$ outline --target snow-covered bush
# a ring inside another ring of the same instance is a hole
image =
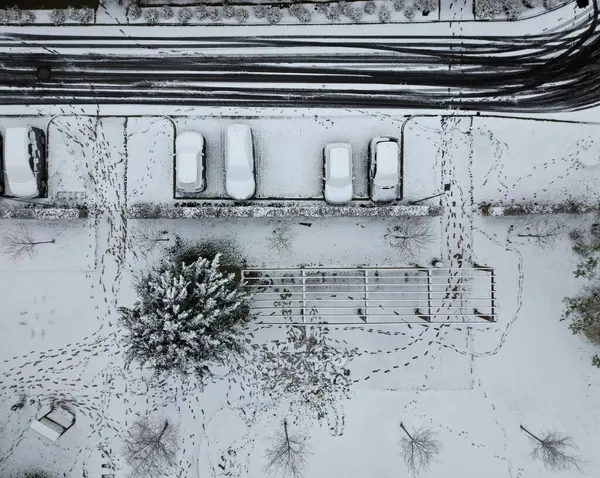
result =
[[[261,19],[266,17],[268,9],[266,6],[262,5],[258,5],[253,7],[253,13],[256,18]]]
[[[70,20],[80,23],[88,23],[92,22],[93,18],[93,10],[85,7],[81,8],[68,7],[67,11],[67,15]]]
[[[388,23],[391,18],[391,12],[387,6],[386,5],[382,5],[378,13],[378,17],[381,23]]]
[[[209,17],[209,11],[206,5],[202,4],[197,6],[195,12],[196,12],[196,16],[199,20],[203,20]]]
[[[220,9],[216,7],[209,10],[208,17],[210,21],[217,22],[221,20],[222,16]]]
[[[194,16],[193,10],[189,7],[183,7],[179,9],[177,14],[178,20],[180,24],[186,24],[190,22],[190,21]]]
[[[192,263],[173,256],[137,280],[135,288],[139,298],[131,308],[119,307],[121,325],[127,330],[124,340],[126,348],[125,354],[127,365],[135,361],[152,368],[156,376],[164,376],[172,374],[194,375],[201,381],[211,375],[210,366],[216,363],[220,364],[227,363],[231,355],[242,352],[244,348],[242,334],[244,326],[250,319],[250,297],[243,285],[232,274],[226,275],[221,271],[219,254],[213,259],[199,258]]]
[[[414,4],[415,6],[418,11],[427,12],[432,12],[437,10],[438,6],[438,1],[436,0],[414,0]],[[522,0],[517,0],[520,1]]]
[[[168,19],[173,18],[174,14],[173,8],[169,5],[165,5],[160,8],[160,16],[165,19]]]
[[[481,18],[489,19],[497,17],[502,14],[504,7],[502,0],[476,0],[476,17]]]
[[[142,15],[142,10],[140,6],[135,3],[130,5],[128,11],[128,15],[132,20],[136,20],[140,18]]]
[[[21,21],[23,15],[23,11],[17,6],[16,5],[6,9],[6,16],[8,21],[13,22],[17,22]]]
[[[245,8],[241,7],[242,8],[236,8],[235,11],[234,15],[235,19],[238,23],[246,23],[249,17],[249,13]]]
[[[301,414],[308,412],[320,419],[326,415],[328,407],[349,395],[352,384],[351,372],[347,366],[348,362],[357,355],[358,350],[344,347],[343,343],[329,338],[327,329],[290,326],[287,332],[286,340],[277,341],[269,345],[262,344],[256,351],[251,361],[255,367],[247,367],[245,379],[249,381],[248,387],[264,390],[263,395],[276,403],[289,402]]]
[[[543,0],[523,0],[523,3],[525,7],[530,8],[536,8],[542,6]]]
[[[4,9],[0,9],[0,24],[4,24],[8,22],[8,18],[7,11]]]
[[[267,21],[271,24],[276,24],[280,22],[282,18],[282,13],[280,8],[274,7],[269,7],[266,13],[266,17]]]
[[[411,21],[414,19],[417,11],[415,6],[412,4],[408,4],[404,9],[403,13],[406,18]]]
[[[310,22],[312,18],[311,12],[306,7],[302,7],[299,11],[297,15],[298,20],[302,23],[310,23]]]
[[[327,19],[331,21],[335,21],[339,20],[341,13],[341,11],[339,5],[335,4],[330,4],[327,10],[326,15]]]
[[[316,12],[321,14],[326,15],[329,5],[328,3],[320,2],[322,3],[317,3],[315,6],[315,10]]]
[[[234,17],[235,11],[234,7],[232,5],[226,4],[228,5],[224,5],[222,10],[223,12],[223,18],[228,19],[230,19]]]
[[[376,11],[376,5],[374,1],[367,1],[364,6],[364,12],[370,15],[374,14]]]
[[[393,0],[393,7],[395,11],[399,12],[403,10],[405,6],[405,0]]]
[[[348,16],[351,6],[350,2],[343,0],[341,0],[338,4],[341,14],[345,16]]]
[[[22,18],[22,23],[30,24],[35,22],[36,20],[36,16],[34,12],[32,11],[25,11]]]
[[[57,25],[65,24],[66,20],[66,11],[62,9],[55,9],[50,12],[50,18],[51,22]]]
[[[352,7],[349,11],[348,16],[351,20],[355,22],[359,22],[362,18],[363,14],[363,10],[359,7]]]
[[[522,0],[504,0],[504,9],[507,16],[509,20],[515,20],[519,18],[525,9],[525,7]]]
[[[148,24],[155,24],[158,22],[159,18],[159,14],[157,9],[152,8],[148,8],[144,10],[144,21]]]

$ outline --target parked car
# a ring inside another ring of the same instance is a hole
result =
[[[3,173],[4,195],[8,197],[23,198],[34,198],[46,195],[47,167],[46,158],[45,135],[41,129],[32,127],[12,127],[5,130],[3,145]]]
[[[225,149],[225,168],[226,192],[231,198],[239,200],[245,200],[250,198],[255,194],[254,157],[251,128],[244,124],[234,124],[228,126],[226,130]]]
[[[201,133],[193,131],[186,131],[181,133],[176,137],[175,144],[176,153],[175,162],[176,190],[180,193],[195,193],[202,192],[206,187],[205,158],[205,141]]]
[[[323,173],[324,183],[324,197],[327,202],[333,204],[343,204],[351,201],[353,193],[352,152],[352,148],[350,144],[346,143],[333,143],[325,146],[324,151]]]
[[[370,164],[369,169],[369,186],[371,199],[376,202],[390,202],[398,199],[400,182],[400,150],[397,138],[380,136],[375,138],[370,142],[369,149]]]

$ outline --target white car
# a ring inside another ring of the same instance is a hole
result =
[[[193,131],[186,131],[179,134],[176,138],[175,145],[176,153],[175,164],[176,186],[177,192],[184,193],[196,193],[201,192],[206,188],[205,159],[205,141],[203,137],[200,133]]]
[[[329,203],[338,205],[346,203],[352,200],[353,191],[352,154],[352,149],[350,143],[333,143],[325,146],[324,151],[323,173],[324,181],[324,194],[325,200]]]
[[[254,157],[251,128],[244,124],[234,124],[228,126],[226,131],[225,146],[225,169],[226,191],[231,198],[238,200],[245,200],[251,198],[254,194],[256,188],[254,174]]]
[[[35,198],[45,194],[46,184],[45,134],[39,128],[25,127],[12,127],[5,130],[3,149],[3,159],[2,163],[4,191],[4,196],[19,198]]]
[[[400,176],[400,158],[398,140],[392,137],[376,137],[371,142],[369,146],[370,157],[369,178],[370,193],[371,199],[375,202],[390,202],[398,199],[399,194]]]

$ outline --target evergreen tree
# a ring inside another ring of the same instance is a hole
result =
[[[225,275],[221,272],[218,255],[211,261],[201,257],[193,262],[166,260],[139,279],[135,287],[139,298],[131,309],[123,307],[119,308],[121,324],[128,330],[125,341],[127,347],[126,354],[127,364],[136,361],[152,367],[157,375],[180,374],[195,374],[200,380],[210,376],[209,364],[214,363],[226,363],[229,354],[241,352],[243,347],[241,336],[242,328],[250,319],[250,296],[245,290],[244,284],[236,280],[233,274]]]

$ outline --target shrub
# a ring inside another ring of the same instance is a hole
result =
[[[293,17],[297,17],[299,10],[303,7],[302,5],[298,3],[295,3],[288,6],[288,13]]]
[[[412,21],[414,18],[416,14],[416,7],[411,4],[406,6],[403,12],[404,16],[409,20]]]
[[[253,7],[253,12],[255,17],[259,19],[265,18],[267,14],[268,9],[266,6],[262,5],[258,5]]]
[[[536,8],[541,6],[543,2],[543,0],[523,0],[523,3],[525,7],[530,8]]]
[[[232,274],[224,275],[221,271],[219,254],[212,260],[202,257],[191,263],[178,262],[173,258],[166,260],[138,279],[135,285],[138,298],[132,309],[119,307],[120,323],[127,330],[124,342],[127,348],[125,353],[127,365],[134,361],[151,366],[156,376],[181,375],[194,375],[202,382],[211,375],[210,366],[215,363],[226,363],[230,355],[242,352],[244,348],[242,336],[243,327],[250,319],[250,297],[246,292],[243,284],[237,281]]]
[[[391,12],[387,6],[383,4],[380,8],[378,15],[379,20],[383,23],[387,23],[391,18]]]
[[[157,10],[153,8],[149,8],[144,10],[144,14],[143,14],[145,22],[148,24],[155,24],[157,23],[159,19],[159,15]]]
[[[438,1],[436,0],[415,0],[414,5],[415,3],[415,6],[418,11],[427,12],[432,12],[437,10],[438,6]]]
[[[30,24],[35,22],[36,18],[36,16],[34,12],[32,11],[25,11],[23,16],[22,21],[24,23]]]
[[[233,18],[235,14],[235,10],[233,6],[228,4],[224,5],[222,10],[223,14],[223,18],[228,19],[229,19]]]
[[[280,8],[274,7],[269,7],[266,13],[266,17],[267,21],[271,24],[276,24],[280,22],[282,18],[282,13]]]
[[[128,11],[128,15],[132,20],[136,20],[142,17],[142,10],[139,5],[134,3],[130,5]]]
[[[55,9],[50,12],[50,18],[52,23],[59,25],[64,24],[66,20],[66,14],[65,10],[61,9]]]
[[[367,1],[364,6],[364,12],[370,15],[374,14],[376,11],[376,5],[374,1]]]
[[[338,3],[341,14],[345,16],[348,16],[351,6],[352,5],[348,2],[344,0],[342,0]]]
[[[248,21],[249,15],[248,11],[244,8],[237,8],[235,11],[234,16],[237,22],[240,23],[244,23]]]
[[[317,3],[315,6],[315,10],[316,12],[321,14],[326,15],[329,5],[328,3],[320,2],[322,3]]]
[[[352,7],[350,11],[348,16],[351,20],[355,22],[359,22],[362,19],[363,15],[363,11],[364,10],[359,7]]]
[[[214,8],[209,11],[209,15],[208,16],[211,21],[216,22],[220,21],[222,17],[220,10],[218,8]]]
[[[23,11],[17,6],[16,5],[6,9],[6,12],[7,20],[13,22],[17,22],[21,21],[23,15]]]
[[[177,13],[179,23],[181,24],[185,24],[189,23],[192,18],[193,18],[194,14],[191,8],[189,7],[183,7],[178,10],[178,15]]]
[[[393,7],[395,11],[399,12],[403,10],[405,6],[405,0],[393,0]]]
[[[8,22],[8,15],[6,10],[4,9],[0,9],[0,24],[4,24]]]
[[[173,18],[174,14],[173,8],[169,5],[165,5],[160,8],[160,16],[165,19],[168,19]]]
[[[331,21],[335,21],[339,20],[341,12],[340,7],[336,4],[330,4],[328,8],[326,14],[327,19]]]
[[[207,7],[207,6],[202,4],[197,6],[195,12],[196,12],[196,16],[199,20],[203,20],[209,17],[209,11]]]
[[[476,17],[484,19],[489,19],[494,18],[502,14],[503,10],[503,4],[502,0],[476,0]]]
[[[306,7],[302,7],[298,12],[297,16],[298,20],[302,23],[310,23],[310,22],[312,18],[311,12]]]
[[[582,333],[592,342],[596,344],[600,344],[600,287],[596,286],[587,291],[579,297],[571,298],[565,298],[566,309],[563,315],[563,319],[572,319],[569,328],[575,334]]]
[[[525,7],[521,0],[504,0],[504,9],[507,16],[510,20],[515,20],[519,18],[525,9]]]

